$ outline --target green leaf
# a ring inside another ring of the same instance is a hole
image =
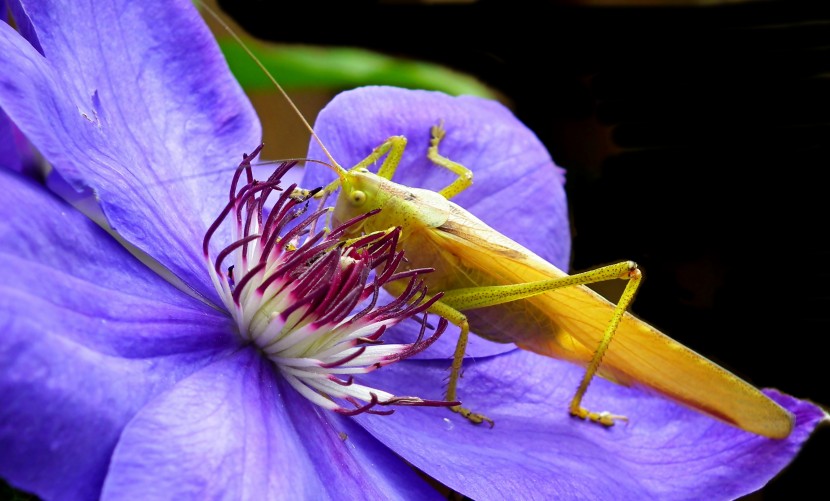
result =
[[[367,85],[387,85],[417,89],[438,90],[453,95],[473,95],[495,99],[495,93],[471,76],[435,64],[392,57],[364,49],[304,46],[300,45],[275,45],[265,46],[250,46],[254,54],[285,89],[298,89],[336,90]],[[274,90],[274,85],[238,43],[228,37],[218,41],[232,71],[242,86],[249,91]]]

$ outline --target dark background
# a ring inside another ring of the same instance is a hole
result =
[[[579,270],[627,259],[637,260],[647,276],[632,310],[675,338],[761,387],[772,387],[827,406],[830,402],[826,371],[830,332],[830,299],[825,285],[830,275],[830,247],[825,243],[830,205],[825,173],[830,164],[830,15],[817,5],[798,2],[749,2],[707,7],[590,7],[545,1],[435,5],[344,1],[291,3],[233,0],[218,3],[255,37],[282,42],[367,47],[395,55],[435,61],[472,74],[502,93],[517,114],[549,148],[557,164],[566,168],[574,232],[572,269]],[[787,470],[751,499],[779,499],[807,492],[826,493],[830,431],[820,428]]]

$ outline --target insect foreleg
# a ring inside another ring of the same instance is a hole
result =
[[[641,280],[641,273],[634,262],[628,261],[573,275],[541,281],[517,284],[468,288],[446,291],[440,302],[454,311],[462,311],[492,306],[523,299],[561,288],[581,285],[614,279],[628,279],[626,287],[614,310],[612,317],[606,328],[602,339],[587,367],[586,372],[569,406],[569,411],[572,415],[608,426],[613,425],[615,420],[626,418],[605,412],[598,413],[589,411],[581,406],[582,399],[591,381],[598,371],[603,357],[624,314],[632,300]]]
[[[346,247],[356,244],[357,242],[366,241],[374,237],[388,234],[393,232],[399,229],[395,227],[391,227],[385,230],[380,230],[365,234],[358,237],[347,239],[340,239],[339,245]]]
[[[366,157],[348,171],[352,171],[364,169],[373,164],[384,155],[388,154],[378,171],[378,176],[390,179],[394,173],[400,161],[407,142],[406,138],[402,136],[392,136],[377,147]],[[328,185],[316,195],[316,198],[322,198],[338,189],[341,183],[341,179],[336,179]]]
[[[384,160],[379,169],[377,175],[390,181],[400,162],[402,155],[407,143],[406,137],[401,136],[392,136],[379,146],[375,148],[369,156],[354,166],[351,170],[356,170],[365,168],[374,163],[382,156],[388,152],[387,156]]]

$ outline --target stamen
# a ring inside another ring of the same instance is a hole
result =
[[[253,180],[253,176],[251,166],[251,160],[259,154],[264,146],[264,144],[259,144],[250,155],[246,154],[243,154],[243,160],[235,172],[231,185],[229,196],[229,200],[234,200],[237,190],[238,182],[242,172],[244,171],[247,176],[248,184],[252,184]]]
[[[331,363],[321,364],[320,363],[320,367],[328,369],[344,365],[353,360],[357,358],[361,355],[366,351],[366,347],[361,347],[353,353],[341,359]]]
[[[259,153],[261,145],[250,155],[244,155],[232,178],[228,202],[204,235],[203,250],[211,278],[226,307],[235,320],[242,340],[256,345],[277,367],[292,387],[315,404],[345,415],[369,414],[390,414],[392,410],[377,410],[378,406],[405,405],[450,406],[458,403],[396,395],[358,383],[353,375],[365,374],[426,350],[446,329],[448,322],[442,317],[431,335],[425,334],[428,326],[426,311],[442,294],[430,295],[420,276],[433,270],[426,269],[400,270],[405,260],[403,252],[397,250],[401,228],[368,234],[351,241],[339,240],[346,232],[379,212],[374,210],[358,216],[329,231],[315,231],[318,220],[329,213],[329,209],[319,209],[306,216],[308,201],[318,190],[300,190],[294,183],[284,190],[280,185],[281,177],[297,162],[284,162],[264,181],[255,180],[250,163]],[[406,344],[385,344],[381,338],[389,328],[410,317],[422,324],[417,339]],[[378,305],[380,288],[397,280],[408,280],[403,292],[387,304]],[[230,229],[231,243],[222,246],[215,256],[211,256],[211,243],[220,227]],[[281,192],[272,203],[268,201],[274,191]],[[228,260],[227,272],[221,271]]]
[[[245,289],[245,286],[255,278],[258,273],[266,267],[266,262],[261,262],[249,270],[235,288],[231,283],[231,288],[233,291],[233,298],[234,304],[239,305],[240,303],[240,297],[242,293]]]
[[[232,252],[238,248],[243,246],[249,242],[255,240],[261,236],[257,234],[254,234],[237,241],[233,243],[221,251],[217,257],[214,265],[214,269],[219,273],[221,272],[222,263]]]

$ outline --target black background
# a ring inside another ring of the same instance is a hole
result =
[[[825,283],[830,276],[830,248],[825,242],[830,213],[825,172],[830,164],[830,15],[816,5],[797,2],[751,2],[709,7],[588,7],[549,2],[481,2],[465,5],[382,4],[374,2],[292,3],[232,0],[218,3],[255,37],[282,42],[366,47],[392,54],[435,61],[472,74],[504,94],[517,116],[541,137],[559,166],[566,167],[574,233],[572,269],[579,270],[626,259],[637,260],[647,277],[632,310],[667,333],[761,387],[772,387],[824,405],[830,404],[826,364],[830,335],[830,303]],[[809,492],[826,492],[823,470],[830,466],[830,431],[820,428],[788,469],[752,499],[779,499]]]

